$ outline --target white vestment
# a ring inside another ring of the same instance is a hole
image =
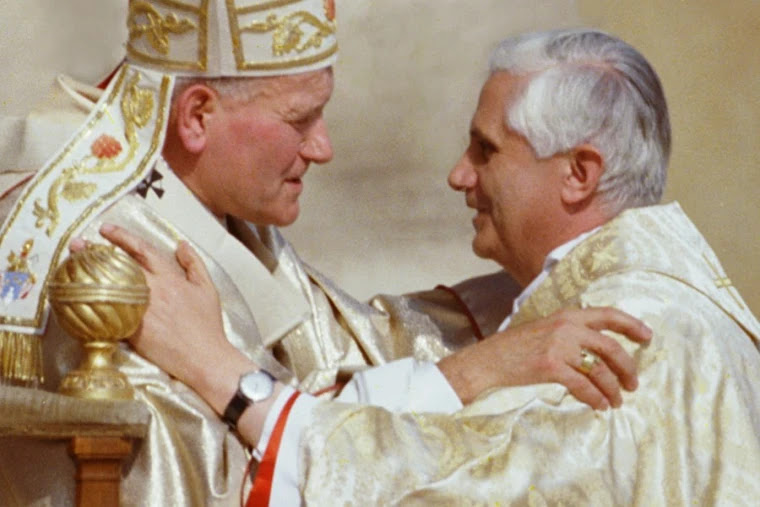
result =
[[[695,504],[748,505],[760,499],[760,354],[758,350],[760,326],[727,278],[711,248],[676,204],[628,210],[601,228],[562,259],[513,317],[512,327],[569,307],[614,306],[641,319],[654,331],[650,345],[642,346],[618,337],[621,344],[636,361],[640,385],[634,393],[624,393],[622,408],[596,412],[573,398],[564,386],[553,384],[494,389],[454,415],[412,413],[396,414],[381,408],[322,402],[311,410],[312,419],[300,438],[300,470],[296,475],[305,503],[317,505],[498,505],[691,505]]]

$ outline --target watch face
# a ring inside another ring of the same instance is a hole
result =
[[[270,374],[263,370],[259,370],[245,375],[241,378],[239,387],[242,394],[254,402],[258,402],[267,398],[272,394],[274,386],[274,379]]]

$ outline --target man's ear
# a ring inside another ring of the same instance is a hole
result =
[[[174,121],[176,128],[176,134],[187,152],[197,155],[205,149],[208,137],[209,121],[214,113],[218,112],[221,108],[220,98],[214,90],[204,84],[194,84],[183,90],[175,102]]]
[[[582,203],[595,194],[600,179],[604,170],[604,158],[597,148],[589,144],[582,144],[572,149],[568,155],[568,163],[563,178],[561,196],[566,205],[576,205]]]

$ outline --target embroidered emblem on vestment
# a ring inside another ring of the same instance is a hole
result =
[[[5,270],[0,273],[0,299],[6,305],[13,301],[25,298],[37,280],[35,275],[31,270],[30,266],[31,260],[30,255],[34,242],[32,239],[28,239],[23,245],[19,254],[11,251],[7,258],[8,264]]]

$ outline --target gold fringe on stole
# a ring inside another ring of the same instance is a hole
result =
[[[36,386],[43,382],[42,339],[40,335],[3,331],[0,334],[0,382],[28,386]]]

